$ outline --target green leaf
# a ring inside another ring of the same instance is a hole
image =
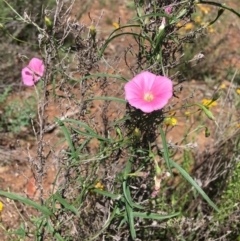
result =
[[[77,215],[79,218],[79,213],[77,209],[72,205],[70,204],[64,199],[60,196],[59,192],[56,192],[53,196],[54,199],[58,201],[61,205],[63,205],[65,209],[67,209],[71,211]]]
[[[14,234],[20,236],[22,238],[26,238],[27,232],[25,230],[23,223],[21,223],[19,228],[17,230],[13,231],[8,231],[8,234]]]
[[[46,226],[49,232],[51,232],[54,237],[59,241],[65,241],[65,239],[63,239],[61,235],[53,228],[49,220],[48,221]]]
[[[0,190],[0,196],[3,196],[9,198],[9,199],[18,201],[28,205],[36,209],[41,212],[46,216],[48,216],[52,215],[52,213],[47,207],[43,206],[42,206],[39,204],[27,198],[25,198],[21,196],[14,193],[11,193],[3,191]]]
[[[172,160],[170,158],[170,164],[179,171],[190,184],[198,191],[203,198],[207,201],[209,205],[213,207],[218,213],[219,211],[219,209],[217,207],[211,200],[207,195],[199,186],[186,171],[182,168],[176,163]]]
[[[131,236],[133,240],[136,238],[136,232],[134,226],[134,218],[132,208],[127,201],[126,203],[125,201],[126,206],[125,204],[127,215],[128,220],[127,220],[129,224]]]
[[[133,202],[131,197],[130,188],[129,190],[128,180],[129,176],[128,176],[131,170],[131,160],[129,159],[125,168],[124,174],[125,178],[123,182],[123,191],[125,199],[131,207],[135,207],[139,209],[144,209],[144,207],[140,205]]]
[[[100,140],[103,140],[109,142],[111,141],[107,138],[103,138],[105,137],[100,136],[92,129],[86,124],[82,122],[72,119],[65,118],[62,122],[69,122],[74,123],[80,126],[81,127],[83,127],[86,131],[86,132],[79,130],[75,128],[72,129],[79,134],[93,138],[96,138]]]
[[[113,101],[118,102],[124,104],[128,103],[127,102],[126,100],[119,98],[108,96],[98,96],[100,97],[96,97],[85,100],[85,101],[100,100]]]
[[[195,105],[199,106],[204,112],[209,119],[211,120],[215,120],[215,118],[210,110],[205,106],[201,104],[197,103],[195,103]]]
[[[121,195],[119,194],[115,194],[102,190],[98,189],[94,189],[91,191],[93,191],[104,196],[109,197],[114,200],[117,200],[121,198]]]
[[[163,156],[166,163],[169,171],[172,174],[170,175],[174,175],[172,173],[171,165],[170,164],[169,153],[166,139],[165,134],[160,125],[159,128],[161,136],[163,148]]]
[[[145,39],[151,43],[152,46],[152,43],[151,38],[150,40],[147,36],[143,36],[137,33],[131,32],[122,32],[124,33],[120,33],[112,36],[108,38],[100,50],[99,54],[99,58],[101,58],[105,50],[110,42],[114,40],[113,39],[117,38],[118,37],[123,36],[130,35],[134,37],[141,38]]]
[[[152,219],[159,220],[169,219],[173,217],[179,216],[180,214],[180,212],[172,214],[166,215],[161,215],[156,213],[142,212],[144,213],[137,212],[133,212],[133,216],[136,217],[148,219]]]
[[[72,157],[75,158],[76,158],[76,154],[75,150],[70,134],[68,130],[64,124],[62,120],[56,118],[55,117],[56,121],[62,130],[64,134],[66,140],[68,144],[71,151]],[[63,120],[66,121],[66,120],[67,119]]]

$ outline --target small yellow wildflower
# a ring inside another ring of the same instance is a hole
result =
[[[194,20],[195,20],[195,22],[199,24],[199,22],[200,24],[202,20],[200,16],[198,16],[200,15],[196,16]]]
[[[240,123],[237,123],[236,126],[236,128],[240,128]]]
[[[182,27],[182,26],[181,22],[178,22],[176,26],[178,27]]]
[[[208,25],[208,32],[210,33],[214,33],[215,32],[214,28],[210,25],[209,27]]]
[[[104,185],[103,185],[99,182],[97,182],[94,187],[97,189],[103,190],[104,189]]]
[[[221,84],[220,88],[223,89],[227,88],[226,87],[226,84],[222,83],[224,84]]]
[[[184,30],[189,30],[193,29],[193,24],[191,23],[187,23],[184,28],[186,29]]]
[[[240,88],[236,89],[237,94],[239,94],[240,96]]]
[[[136,127],[134,130],[133,135],[136,137],[140,137],[141,136],[141,132],[139,128]]]
[[[164,121],[165,125],[170,126],[176,126],[177,124],[177,119],[173,117],[167,117],[167,119],[166,117]]]
[[[95,40],[97,32],[95,26],[91,25],[90,28],[89,27],[91,37]]]
[[[45,23],[47,27],[48,28],[52,28],[53,24],[51,20],[50,21],[50,17],[49,19],[46,15],[44,18]]]
[[[191,112],[187,111],[183,114],[185,114],[185,116],[190,116]]]
[[[196,5],[199,7],[200,11],[204,13],[204,14],[208,14],[209,13],[211,9],[208,7],[201,5]]]
[[[3,204],[0,200],[0,211],[4,210],[3,209]]]
[[[114,22],[112,24],[114,28],[115,26],[115,29],[118,29],[120,26],[118,23]]]
[[[212,99],[203,99],[202,102],[203,105],[210,108],[211,107],[213,107],[217,105],[217,102],[215,101],[210,100]]]

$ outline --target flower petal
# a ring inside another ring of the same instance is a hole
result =
[[[134,82],[142,89],[142,91],[146,92],[150,90],[154,81],[156,77],[157,76],[149,72],[145,71],[146,72],[143,72],[135,76],[132,80]]]
[[[31,61],[30,61],[28,66],[29,68],[40,76],[42,77],[44,72],[44,66],[43,61],[37,58],[32,58]]]
[[[32,71],[27,67],[26,67],[22,69],[22,80],[24,85],[29,86],[33,86],[35,83],[34,75]]]

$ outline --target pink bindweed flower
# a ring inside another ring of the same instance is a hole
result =
[[[23,68],[22,71],[22,80],[24,85],[29,86],[33,86],[43,75],[45,66],[44,68],[44,66],[43,61],[37,58],[32,58],[27,67]]]
[[[165,12],[169,15],[170,15],[172,11],[172,7],[170,6],[169,6],[165,8]]]
[[[164,29],[166,25],[167,19],[166,21],[166,17],[163,17],[162,22],[160,28],[160,29]],[[172,7],[170,6],[165,8],[165,13],[169,15],[170,15],[172,11]]]
[[[157,76],[149,72],[145,71],[135,76],[132,80],[125,84],[125,98],[129,103],[132,106],[136,108],[141,110],[146,113],[150,113],[153,111],[162,109],[167,103],[170,98],[172,97],[173,93],[172,81],[166,77],[162,76]]]

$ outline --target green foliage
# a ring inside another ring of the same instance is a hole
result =
[[[235,212],[239,212],[238,202],[239,204],[240,192],[240,163],[238,162],[239,156],[236,155],[234,158],[236,158],[235,163],[236,161],[236,167],[233,169],[232,174],[228,181],[227,185],[221,197],[220,202],[219,209],[220,207],[220,212],[219,214],[215,216],[216,221],[218,221],[222,226],[226,225],[224,223],[229,220],[229,219],[234,218]],[[240,149],[239,142],[237,146],[236,147],[238,151]]]
[[[11,91],[12,87],[10,86],[9,86],[5,88],[3,93],[1,94],[0,95],[0,105],[4,104],[7,99],[7,98],[9,95]]]
[[[1,95],[1,100],[0,105],[2,108],[2,114],[0,117],[0,131],[7,132],[11,132],[15,134],[16,134],[23,130],[23,127],[27,127],[31,125],[31,120],[32,120],[36,117],[36,113],[37,103],[35,97],[32,96],[27,99],[23,100],[17,98],[10,101],[6,102],[7,94],[9,93],[8,90],[10,91],[10,88],[6,88],[5,92]]]

